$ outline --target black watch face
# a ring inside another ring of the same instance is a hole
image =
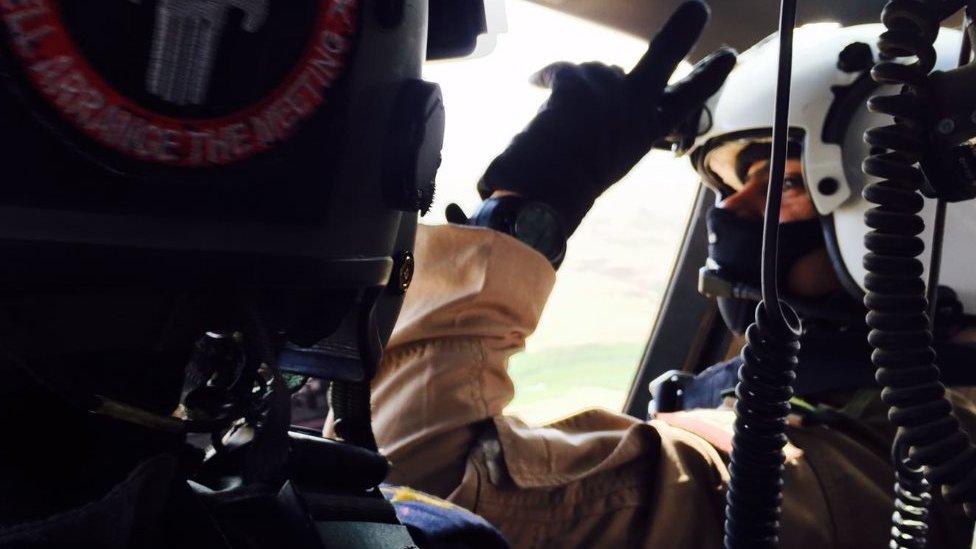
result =
[[[544,205],[537,203],[528,203],[519,213],[514,225],[513,236],[532,247],[544,255],[552,262],[556,262],[561,259],[565,251],[566,242],[560,224],[553,211]]]

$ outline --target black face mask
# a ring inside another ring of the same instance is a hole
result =
[[[730,210],[713,207],[707,214],[707,224],[709,236],[709,258],[722,278],[759,289],[761,285],[762,235],[763,227],[762,220],[743,219]],[[781,283],[798,259],[825,245],[820,219],[814,219],[780,224],[780,245],[778,255],[778,276]],[[719,310],[728,327],[736,333],[743,333],[752,322],[757,303],[746,299],[720,297],[718,301]]]

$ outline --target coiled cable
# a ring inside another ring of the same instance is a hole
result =
[[[876,83],[903,86],[899,95],[879,95],[868,100],[870,110],[894,116],[894,124],[869,130],[864,137],[875,152],[864,161],[863,171],[881,180],[865,186],[863,197],[876,206],[865,213],[867,253],[864,258],[867,316],[877,380],[883,385],[882,399],[890,408],[889,418],[898,429],[893,454],[896,477],[896,508],[893,519],[891,548],[925,546],[929,483],[943,487],[945,498],[952,503],[976,501],[976,451],[951,411],[935,360],[922,263],[924,221],[919,215],[924,203],[919,190],[925,177],[917,165],[925,149],[927,121],[925,117],[927,102],[924,84],[937,59],[934,45],[942,15],[939,2],[892,0],[885,6],[881,19],[887,29],[878,41],[882,59],[871,72]],[[896,58],[909,58],[911,62],[896,62]]]
[[[798,319],[792,311],[792,325],[783,330],[777,330],[763,301],[756,310],[756,321],[746,332],[747,343],[742,352],[743,360],[736,389],[737,401],[735,406],[736,416],[730,469],[731,477],[727,499],[725,530],[727,548],[743,548],[776,547],[778,543],[779,518],[781,513],[782,496],[786,419],[789,413],[799,349]]]
[[[924,477],[923,470],[910,462],[906,462],[903,467],[895,467],[895,508],[892,518],[891,541],[889,548],[921,549],[927,546],[929,509],[931,505],[931,485]],[[905,460],[909,449],[904,445],[905,440],[897,437],[892,449],[893,464]]]
[[[781,514],[786,419],[789,413],[799,349],[799,318],[790,307],[779,299],[777,265],[779,221],[787,148],[793,29],[795,24],[796,0],[782,0],[779,35],[780,48],[770,177],[764,220],[762,280],[762,300],[756,311],[756,322],[746,330],[747,343],[742,352],[743,360],[736,389],[737,401],[730,469],[731,477],[728,493],[724,530],[726,549],[775,548],[778,544],[779,518]]]

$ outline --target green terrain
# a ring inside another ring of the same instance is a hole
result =
[[[520,354],[513,358],[509,371],[516,385],[516,398],[508,407],[507,412],[521,417],[529,423],[538,424],[554,420],[585,408],[602,407],[619,411],[622,407],[644,349],[643,343],[623,343],[606,345],[597,344],[554,348]]]

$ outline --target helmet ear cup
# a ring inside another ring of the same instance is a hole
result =
[[[824,139],[836,143],[841,149],[842,164],[845,181],[850,188],[851,198],[839,206],[825,220],[825,234],[830,257],[842,285],[852,297],[861,300],[864,295],[864,280],[867,273],[863,265],[863,259],[866,252],[864,239],[868,231],[864,222],[865,213],[873,206],[862,197],[862,190],[871,180],[861,170],[866,157],[882,152],[865,142],[864,136],[867,129],[890,125],[890,116],[866,108],[866,98],[876,93],[884,95],[897,93],[896,87],[880,90],[868,79],[853,84],[841,92],[835,91],[837,99],[824,130]],[[972,207],[961,204],[949,208],[946,233],[949,237],[943,257],[973,257],[970,250],[960,256],[954,252],[964,247],[971,248],[963,242],[971,242],[973,233],[970,223],[961,219],[972,215],[965,211]],[[961,35],[952,29],[942,29],[935,45],[938,56],[937,69],[944,70],[955,66]],[[971,276],[962,265],[970,262],[948,260],[943,268],[943,279],[947,285],[960,289],[966,287]],[[921,213],[926,229],[919,237],[926,242],[925,249],[930,249],[935,213],[935,206],[927,201]],[[976,307],[976,294],[967,305]],[[927,254],[922,257],[923,264],[928,266]],[[957,212],[964,215],[950,219]]]

